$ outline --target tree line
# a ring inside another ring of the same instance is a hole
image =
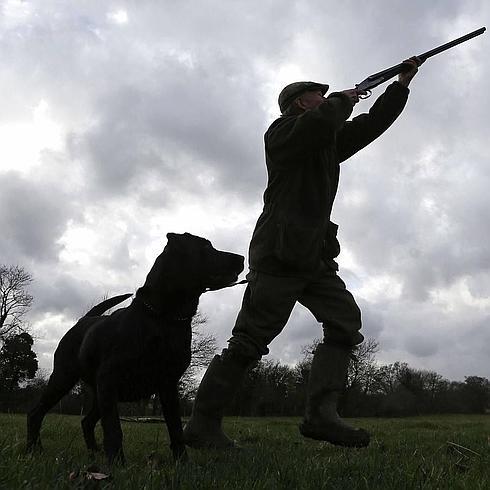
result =
[[[376,360],[378,345],[374,339],[368,339],[354,351],[348,374],[346,389],[341,402],[340,411],[343,416],[378,416],[383,417],[451,413],[486,413],[490,407],[490,383],[488,379],[480,376],[467,376],[463,382],[447,380],[436,372],[416,369],[403,362],[381,365]],[[35,353],[32,349],[34,341],[23,318],[34,300],[27,290],[33,278],[21,267],[0,265],[0,411],[23,412],[28,411],[48,381],[38,370],[38,361]],[[304,411],[308,378],[314,351],[319,340],[303,348],[301,361],[292,366],[268,359],[263,360],[247,373],[242,388],[227,411],[227,415],[250,416],[301,416]],[[203,333],[202,328],[206,320],[198,313],[193,322],[192,363],[180,382],[183,415],[189,414],[198,384],[198,376],[209,363],[217,349],[216,339],[211,335]],[[62,413],[81,414],[88,403],[91,395],[82,384],[78,384],[53,410]],[[120,415],[156,415],[160,412],[158,401],[154,397],[137,403],[121,404]]]
[[[374,352],[377,348],[377,344],[373,339],[369,339],[358,350],[358,355],[352,361],[349,369],[347,385],[340,404],[339,411],[343,416],[358,417],[390,417],[429,414],[470,413],[487,413],[490,407],[490,383],[487,378],[476,376],[466,376],[464,382],[450,381],[435,372],[412,368],[407,363],[397,362],[383,366],[376,362]],[[304,413],[308,377],[311,366],[312,350],[316,344],[312,344],[301,362],[294,366],[285,365],[276,361],[266,360],[260,362],[247,376],[243,388],[228,411],[227,415],[260,416],[300,416]]]

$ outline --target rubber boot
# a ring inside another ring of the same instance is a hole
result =
[[[240,387],[243,378],[252,362],[224,349],[221,355],[216,355],[208,367],[198,389],[191,416],[184,428],[184,442],[189,446],[195,448],[230,449],[238,447],[235,442],[226,435],[222,428],[222,422],[224,410],[231,402],[234,396]]]
[[[345,386],[351,351],[340,346],[320,343],[315,352],[309,377],[305,417],[299,428],[301,434],[306,437],[331,443],[336,445],[348,447],[366,447],[370,441],[369,433],[362,429],[356,429],[345,423],[339,416],[337,412],[338,399]]]

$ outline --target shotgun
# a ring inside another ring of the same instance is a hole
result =
[[[382,83],[407,70],[408,66],[404,63],[401,63],[371,75],[361,82],[355,85],[356,91],[366,91],[367,95],[361,95],[360,98],[368,98],[371,94],[371,90]],[[481,28],[469,33],[454,40],[437,47],[417,56],[422,62],[431,57],[469,40],[484,33],[486,29],[485,27],[481,27]]]

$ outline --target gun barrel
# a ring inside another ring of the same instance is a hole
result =
[[[359,90],[370,90],[375,87],[408,69],[405,63],[401,63],[371,75],[355,87]],[[432,49],[418,56],[423,61],[431,57],[484,33],[486,29],[485,27],[481,27],[481,28],[469,33],[454,40]]]
[[[484,33],[487,28],[483,27],[447,43],[444,44],[426,52],[418,56],[423,62],[428,58],[438,54],[459,44],[467,41],[475,37]]]

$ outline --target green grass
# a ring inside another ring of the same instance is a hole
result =
[[[24,456],[25,416],[0,414],[0,488],[10,490],[20,488],[44,489],[79,488],[151,489],[155,488],[209,489],[213,488],[234,489],[414,489],[473,490],[490,488],[490,416],[439,416],[396,419],[371,419],[353,420],[354,424],[367,428],[374,436],[368,449],[344,449],[302,438],[297,430],[298,418],[227,418],[225,425],[230,435],[241,443],[243,451],[225,453],[189,450],[190,463],[176,466],[172,461],[165,426],[123,422],[126,467],[113,467],[110,480],[95,485],[81,477],[70,483],[69,474],[78,470],[85,471],[93,462],[104,468],[103,456],[90,459],[83,445],[78,417],[50,415],[46,418],[42,433],[44,452],[33,456]],[[158,462],[149,463],[148,458],[153,451]]]

